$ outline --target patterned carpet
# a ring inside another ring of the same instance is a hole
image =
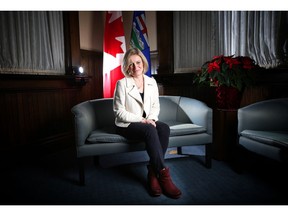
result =
[[[252,163],[246,167],[244,171],[240,174],[236,173],[227,162],[212,160],[212,169],[207,169],[203,164],[203,158],[201,154],[193,157],[184,156],[178,157],[171,150],[171,155],[167,155],[166,163],[170,168],[172,177],[175,183],[182,191],[182,197],[176,200],[171,199],[163,195],[159,197],[152,197],[147,193],[146,182],[146,163],[147,157],[143,151],[136,154],[132,153],[120,156],[121,160],[127,162],[117,165],[116,155],[114,163],[111,157],[99,161],[101,166],[95,167],[91,159],[86,159],[86,186],[80,186],[77,184],[78,180],[78,173],[77,164],[71,151],[66,151],[41,158],[32,162],[23,162],[8,166],[2,169],[1,185],[2,187],[0,204],[3,205],[288,205],[287,188],[287,178],[284,176],[283,171],[274,164]],[[132,159],[138,158],[137,163]],[[110,160],[110,164],[106,162]]]

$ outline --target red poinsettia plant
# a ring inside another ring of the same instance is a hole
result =
[[[228,56],[220,55],[222,56],[216,56],[210,61],[205,62],[202,66],[200,73],[198,73],[195,79],[195,83],[203,84],[207,84],[211,86],[215,86],[219,87],[224,85],[228,87],[233,87],[238,89],[239,91],[243,90],[243,87],[251,84],[252,80],[251,76],[250,71],[258,66],[252,58],[245,56],[240,56],[234,57],[234,55]]]

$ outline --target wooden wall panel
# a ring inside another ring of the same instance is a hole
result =
[[[41,140],[50,139],[56,135],[57,135],[69,132],[71,137],[72,133],[71,107],[76,104],[78,99],[74,96],[77,95],[77,88],[72,91],[68,91],[61,89],[53,91],[41,90],[33,91],[24,89],[11,92],[5,92],[1,91],[0,98],[2,106],[0,107],[1,129],[1,137],[4,137],[4,142],[1,142],[1,149],[13,151],[25,149],[27,147],[36,146],[36,149],[42,145]]]
[[[159,11],[156,13],[157,19],[157,44],[159,63],[158,70],[158,74],[169,74],[174,73],[174,58],[173,37],[173,11]]]
[[[81,64],[89,77],[91,78],[91,82],[87,83],[90,87],[90,95],[95,95],[95,98],[99,98],[103,97],[103,77],[102,73],[103,69],[103,53],[101,52],[89,51],[85,50],[81,50]]]
[[[81,50],[81,63],[85,68],[87,81],[86,85],[74,83],[74,76],[26,76],[20,75],[16,76],[6,75],[1,75],[0,80],[0,99],[1,103],[0,110],[0,137],[1,135],[0,149],[1,155],[13,152],[17,152],[20,154],[24,152],[31,152],[39,154],[46,154],[70,147],[74,144],[74,130],[73,117],[71,112],[71,108],[78,103],[88,100],[102,97],[102,54],[97,52]]]

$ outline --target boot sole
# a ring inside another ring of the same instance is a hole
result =
[[[148,189],[150,195],[154,197],[157,197],[161,195],[163,193],[161,192],[155,192],[150,189]]]

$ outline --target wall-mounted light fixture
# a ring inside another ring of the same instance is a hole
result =
[[[72,70],[74,75],[84,75],[84,68],[81,66],[72,66]]]
[[[74,77],[74,83],[78,85],[85,85],[89,80],[88,76],[84,73],[84,68],[81,66],[72,66],[72,70]]]

